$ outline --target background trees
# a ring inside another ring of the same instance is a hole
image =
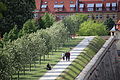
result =
[[[16,28],[21,29],[23,25],[27,20],[32,18],[33,17],[33,13],[32,12],[34,9],[34,0],[21,0],[23,1],[19,0],[1,0],[0,2],[6,5],[7,6],[7,11],[6,8],[5,7],[0,10],[4,11],[3,10],[3,9],[6,10],[3,14],[2,12],[2,14],[4,17],[0,19],[1,27],[0,31],[1,29],[2,31],[1,30],[2,36],[5,32],[9,32],[14,26],[15,25],[19,26]]]
[[[80,14],[77,14],[73,15],[65,17],[65,19],[63,19],[63,22],[65,26],[69,32],[69,34],[74,34],[79,30],[79,26],[80,24],[88,19],[87,15]]]
[[[82,36],[103,36],[108,34],[108,31],[106,30],[106,26],[102,23],[95,22],[91,20],[87,21],[86,21],[80,25],[80,30],[79,28],[78,34]]]
[[[115,24],[115,23],[112,18],[107,19],[104,23],[105,26],[106,24],[107,29],[110,31],[113,27]]]
[[[39,28],[42,29],[40,28],[44,29],[48,28],[53,25],[53,24],[56,20],[55,16],[54,15],[49,13],[45,13],[39,20],[38,22],[39,24]]]

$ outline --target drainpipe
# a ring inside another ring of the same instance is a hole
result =
[[[78,8],[79,0],[76,0],[76,12],[78,12]]]

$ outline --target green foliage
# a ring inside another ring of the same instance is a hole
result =
[[[102,23],[95,22],[91,20],[87,21],[83,23],[80,25],[80,30],[79,28],[78,34],[82,36],[103,36],[108,34],[108,31],[106,30],[106,26]]]
[[[31,19],[27,20],[24,24],[23,27],[20,31],[18,36],[20,37],[26,34],[29,34],[36,31],[38,28],[37,22],[33,19]]]
[[[3,41],[6,41],[4,42],[8,41],[12,41],[18,38],[18,30],[16,24],[13,29],[8,33],[5,33],[3,36]]]
[[[115,23],[112,18],[108,18],[110,19],[107,19],[104,23],[109,31],[112,29],[115,24]]]
[[[6,5],[2,2],[0,2],[0,19],[3,18],[3,14],[7,9]]]
[[[44,16],[41,17],[41,19],[39,19],[39,22],[40,26],[39,27],[43,29],[49,28],[51,25],[52,27],[52,25],[55,21],[56,20],[54,15],[47,13],[45,13]]]
[[[80,24],[88,19],[87,16],[88,15],[82,15],[84,14],[80,15],[82,14],[76,14],[74,15],[73,15],[65,17],[65,19],[63,19],[63,22],[69,33],[70,34],[74,34],[79,30],[79,26]]]
[[[34,9],[34,4],[35,6],[34,0],[21,0],[23,1],[19,0],[1,0],[1,2],[7,6],[7,10],[6,9],[5,7],[2,9],[6,10],[6,11],[1,14],[5,17],[1,19],[0,20],[1,25],[1,29],[0,29],[2,34],[5,34],[3,33],[8,32],[12,29],[13,29],[14,25],[18,25],[18,27],[16,28],[21,29],[23,25],[26,21],[27,20],[33,18],[33,13],[32,12]],[[0,5],[0,9],[1,7],[3,5]]]
[[[12,63],[12,54],[11,56],[8,52],[8,46],[10,49],[10,45],[3,48],[0,48],[0,80],[10,80],[10,79],[12,76],[15,70],[14,69]],[[11,46],[12,46],[12,45],[11,44]]]
[[[73,80],[79,75],[82,70],[92,58],[92,56],[93,58],[95,54],[99,51],[103,44],[104,44],[105,40],[103,40],[103,39],[99,37],[95,37],[90,43],[85,50],[85,52],[81,52],[80,54],[72,63],[59,77],[57,80]],[[96,52],[94,49],[95,48],[97,48]],[[93,48],[90,47],[93,46],[94,44],[94,48]]]

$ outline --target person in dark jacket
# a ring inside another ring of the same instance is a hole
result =
[[[66,58],[66,61],[70,61],[70,52],[66,52],[65,54]]]
[[[51,65],[48,63],[46,67],[47,67],[47,70],[51,70]]]

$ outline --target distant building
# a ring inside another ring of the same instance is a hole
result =
[[[35,14],[35,18],[39,18],[41,16],[46,12],[52,13],[52,14],[56,15],[57,18],[62,19],[66,16],[71,15],[76,13],[80,13],[87,14],[89,18],[93,18],[97,20],[101,20],[103,21],[109,18],[112,18],[116,23],[120,18],[120,0],[35,0],[36,6],[36,8],[34,12]]]

